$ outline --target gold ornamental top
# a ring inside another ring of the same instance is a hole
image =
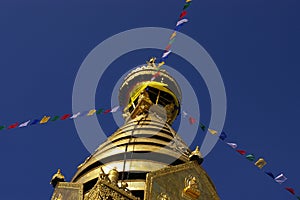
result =
[[[123,83],[120,88],[119,97],[119,103],[123,108],[124,106],[123,115],[126,121],[127,121],[143,114],[148,113],[153,105],[159,105],[156,108],[160,107],[160,109],[155,109],[156,113],[161,117],[166,119],[167,123],[171,124],[176,118],[180,111],[181,93],[180,87],[174,78],[165,70],[159,69],[155,62],[155,57],[149,60],[146,65],[137,68],[129,73],[125,78]],[[155,77],[155,79],[151,78]]]

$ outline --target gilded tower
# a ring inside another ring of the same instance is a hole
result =
[[[157,71],[157,67],[155,63],[155,59],[151,59],[147,64],[132,71],[128,74],[120,88],[119,95],[119,103],[123,110],[123,115],[125,123],[102,144],[98,148],[95,152],[79,165],[76,173],[70,182],[65,182],[65,179],[60,170],[53,176],[51,183],[55,189],[51,200],[92,200],[96,199],[117,200],[122,199],[127,200],[178,200],[182,199],[193,200],[218,200],[219,198],[212,182],[201,166],[203,159],[198,147],[192,152],[172,127],[172,123],[180,113],[181,91],[179,85],[167,71],[163,70]]]

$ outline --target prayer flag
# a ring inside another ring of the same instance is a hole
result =
[[[159,68],[165,64],[165,62],[163,61],[159,63],[157,67],[158,68]]]
[[[295,197],[299,200],[300,200],[300,196]]]
[[[104,114],[106,114],[110,112],[112,110],[108,109],[104,111]]]
[[[50,117],[51,116],[45,116],[41,119],[40,124],[48,123],[47,122],[49,121]]]
[[[273,179],[275,179],[275,177],[272,172],[264,172]]]
[[[94,114],[96,111],[97,110],[93,109],[89,111],[87,115],[88,116],[90,116],[94,115]]]
[[[235,143],[227,143],[228,145],[234,149],[236,149],[237,148],[237,144]]]
[[[259,158],[255,163],[256,166],[260,169],[262,169],[267,163],[263,158]]]
[[[170,50],[166,52],[162,55],[162,58],[167,58],[168,56],[171,52],[171,50]]]
[[[175,38],[174,38],[170,40],[168,44],[172,45],[171,44],[175,41]]]
[[[190,5],[191,4],[191,0],[190,2],[188,2],[184,5],[183,10],[187,9]]]
[[[220,136],[219,137],[220,139],[224,141],[227,137],[226,133],[225,132],[221,132]]]
[[[183,110],[182,115],[184,118],[188,115],[185,111],[184,112]]]
[[[292,194],[295,195],[295,193],[294,189],[289,187],[286,187],[284,188]]]
[[[280,184],[284,183],[287,179],[287,177],[285,177],[281,172],[281,174],[277,176],[274,180],[278,183]]]
[[[169,51],[171,47],[171,46],[172,45],[168,44],[165,49],[167,51]]]
[[[82,112],[79,116],[82,117],[86,116],[88,114],[90,110]]]
[[[207,130],[206,129],[205,125],[200,122],[199,125],[202,130],[203,131]]]
[[[17,127],[18,126],[18,122],[17,122],[13,124],[8,127],[8,129],[12,129]]]
[[[30,125],[34,125],[40,122],[40,119],[36,119],[30,123]]]
[[[121,106],[117,106],[113,108],[112,109],[110,112],[113,113],[117,112],[120,107]]]
[[[157,72],[152,76],[151,81],[154,81],[156,77],[157,78],[160,74],[159,70],[158,72]]]
[[[70,114],[66,114],[64,115],[59,119],[64,120],[65,120],[71,116]]]
[[[170,38],[170,40],[174,39],[176,36],[177,32],[175,31],[174,31]]]
[[[255,160],[255,156],[252,154],[250,154],[246,156],[247,159],[252,162],[253,161]]]
[[[23,122],[19,125],[20,129],[21,127],[25,127],[28,126],[29,122],[30,124],[30,120],[29,120],[25,122]]]
[[[74,119],[78,117],[79,115],[80,117],[80,112],[79,112],[75,114],[73,114],[70,118],[70,119]]]
[[[192,117],[189,118],[189,123],[192,124],[193,124],[197,121]]]
[[[213,135],[217,134],[218,132],[216,130],[210,129],[208,127],[208,131]]]
[[[180,14],[180,19],[181,19],[187,15],[187,11],[183,10],[185,11],[181,11],[183,12]]]
[[[6,129],[4,128],[6,127],[2,125],[1,127],[0,125],[0,130]]]
[[[180,25],[175,27],[175,31],[179,31],[182,26],[183,25]]]
[[[59,119],[59,116],[55,116],[49,121],[55,121]]]
[[[103,109],[98,109],[96,113],[97,114],[101,114],[103,111]]]
[[[187,3],[193,1],[191,0],[186,0]]]
[[[183,24],[188,22],[188,19],[182,19],[178,21],[176,25],[177,26],[183,25]]]
[[[235,150],[242,155],[245,155],[246,153],[246,151],[244,150]]]

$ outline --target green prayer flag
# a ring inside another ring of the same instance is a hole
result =
[[[0,126],[0,130],[1,130],[5,129],[5,126]]]
[[[252,154],[250,154],[246,156],[247,159],[252,162],[253,161],[255,160],[255,156]]]
[[[296,196],[297,199],[300,200],[300,196]]]
[[[170,40],[168,44],[172,45],[171,44],[175,41],[175,38],[174,38]]]
[[[103,109],[98,109],[96,112],[96,114],[101,114],[103,111]]]
[[[189,2],[185,4],[183,10],[184,10],[188,8],[190,6],[191,2]]]
[[[203,125],[200,121],[200,124],[199,125],[202,130],[205,131],[206,129],[205,125]]]
[[[55,116],[49,121],[55,121],[59,119],[59,116]]]

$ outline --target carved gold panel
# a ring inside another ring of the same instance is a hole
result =
[[[83,185],[81,184],[75,183],[59,182],[55,188],[54,192],[52,196],[51,200],[83,200]]]
[[[219,200],[216,190],[212,182],[207,174],[203,169],[197,162],[194,161],[183,164],[175,166],[168,167],[160,170],[148,173],[146,181],[145,200],[183,200],[181,199],[190,200]]]

